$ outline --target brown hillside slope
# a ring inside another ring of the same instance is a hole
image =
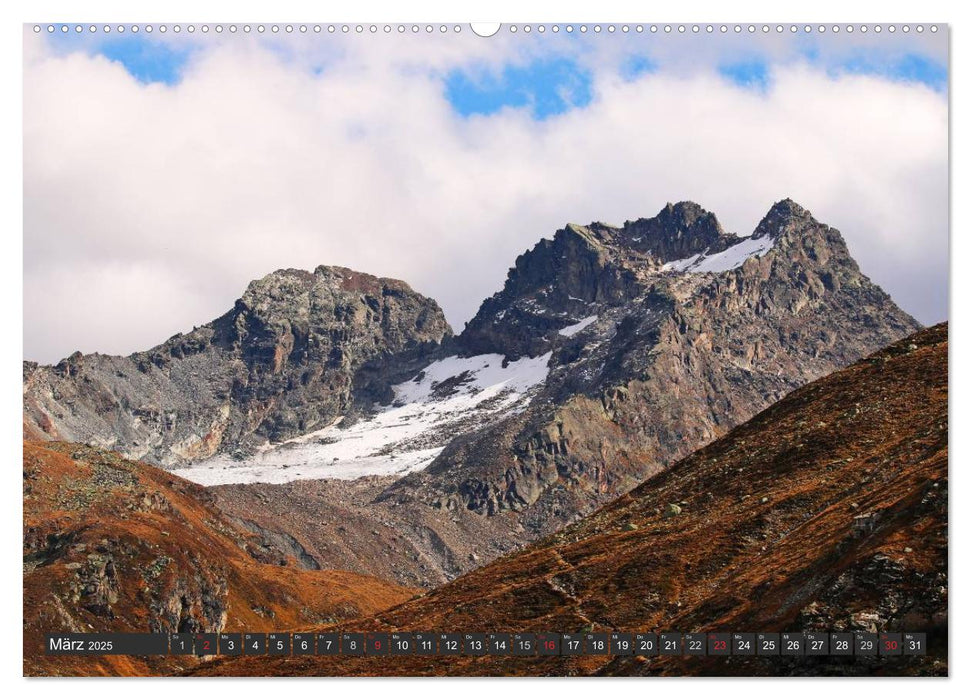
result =
[[[260,550],[213,506],[213,497],[202,488],[154,467],[124,459],[115,453],[74,444],[24,442],[24,674],[29,675],[141,675],[173,672],[197,662],[190,657],[46,657],[42,654],[45,632],[212,632],[224,630],[281,630],[319,625],[370,614],[408,599],[415,591],[368,576],[339,571],[305,570],[289,562],[264,563],[256,560]]]
[[[939,674],[947,672],[947,472],[948,456],[947,325],[943,324],[918,333],[851,366],[801,388],[725,436],[648,481],[624,497],[561,532],[383,614],[340,627],[357,630],[516,631],[699,631],[902,630],[930,632],[930,656],[866,660],[825,658],[681,659],[585,657],[532,659],[448,657],[314,658],[218,660],[195,669],[204,674],[484,675],[489,674]],[[874,513],[872,530],[853,526],[855,516]]]

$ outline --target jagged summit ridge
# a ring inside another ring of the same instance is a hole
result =
[[[516,259],[502,290],[485,301],[456,341],[465,353],[501,352],[515,358],[523,354],[534,356],[548,351],[559,332],[608,308],[625,305],[633,299],[674,286],[703,285],[705,281],[697,279],[684,283],[664,279],[676,276],[731,273],[751,260],[789,255],[813,267],[813,257],[835,265],[854,264],[840,233],[816,221],[809,212],[788,198],[775,203],[751,236],[743,237],[725,231],[715,215],[692,201],[668,204],[654,217],[625,222],[621,228],[595,222],[587,226],[569,224],[556,232],[552,239],[543,239]],[[789,239],[782,245],[777,245],[782,238]]]
[[[773,205],[749,237],[725,231],[715,214],[692,201],[669,202],[653,217],[626,221],[619,227],[600,222],[593,222],[587,225],[569,223],[555,235],[569,234],[586,236],[609,245],[630,248],[654,259],[661,265],[697,254],[715,254],[750,238],[779,237],[790,227],[801,223],[815,222],[810,212],[790,198],[784,198]]]
[[[592,231],[594,239],[602,239],[609,244],[628,247],[653,258],[662,265],[696,255],[715,254],[750,238],[776,237],[782,233],[786,225],[796,221],[813,219],[811,213],[788,197],[775,203],[750,236],[744,237],[725,231],[715,215],[693,201],[668,202],[654,217],[626,221],[619,227],[596,221],[585,226],[574,223],[567,224],[563,231],[588,236]]]

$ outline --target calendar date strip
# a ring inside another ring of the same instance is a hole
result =
[[[418,632],[365,633],[343,632],[321,633],[281,632],[256,633],[248,632],[151,634],[147,633],[77,633],[47,634],[45,642],[45,654],[88,656],[117,655],[147,656],[158,655],[235,656],[297,656],[302,655],[383,656],[442,655],[534,657],[557,656],[919,656],[927,654],[927,634],[918,632],[814,632],[769,633],[711,632],[687,633],[452,633]]]

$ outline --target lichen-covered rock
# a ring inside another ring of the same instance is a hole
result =
[[[681,514],[682,510],[681,506],[677,504],[673,503],[669,503],[664,510],[664,517],[667,518],[675,517]]]

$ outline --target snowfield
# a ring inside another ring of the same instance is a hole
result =
[[[322,429],[280,444],[266,446],[256,454],[241,460],[221,455],[172,471],[179,476],[206,486],[236,483],[283,483],[304,479],[353,479],[370,475],[401,475],[427,467],[455,435],[486,425],[523,409],[530,401],[533,389],[545,381],[551,352],[535,358],[524,358],[503,366],[503,356],[494,354],[463,358],[453,356],[430,364],[411,380],[395,386],[393,403],[347,427],[340,427],[341,419]]]
[[[718,273],[734,269],[740,266],[750,257],[762,255],[772,248],[775,240],[767,235],[758,239],[750,237],[744,238],[738,243],[721,252],[707,256],[699,254],[683,259],[668,262],[661,267],[662,271],[670,271],[696,273],[704,273],[709,272]]]

